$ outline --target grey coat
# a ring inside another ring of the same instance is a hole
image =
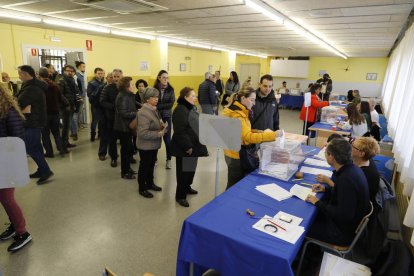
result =
[[[240,87],[240,83],[235,84],[234,81],[233,81],[229,79],[226,83],[225,86],[225,91],[228,96],[230,96],[234,93],[239,91]]]
[[[159,132],[161,131],[160,119],[161,119],[159,114],[157,110],[153,110],[145,104],[144,104],[137,114],[137,140],[136,145],[138,149],[143,150],[158,150],[161,146],[162,137],[159,136]]]

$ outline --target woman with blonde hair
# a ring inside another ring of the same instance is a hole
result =
[[[25,228],[26,224],[22,211],[15,199],[14,194],[15,188],[2,188],[0,191],[0,201],[4,208],[8,216],[11,223],[7,229],[2,233],[0,235],[0,240],[5,240],[14,237],[14,241],[8,248],[8,252],[14,252],[22,248],[33,239],[32,238]],[[24,134],[24,116],[13,97],[0,86],[0,137],[16,137],[23,138]]]
[[[269,129],[262,131],[252,131],[249,117],[251,109],[255,103],[256,95],[256,91],[251,87],[246,87],[245,89],[231,95],[229,99],[229,105],[223,111],[223,115],[231,118],[235,118],[241,120],[242,129],[241,134],[242,148],[250,149],[254,148],[258,144],[263,142],[274,141],[276,137],[281,135],[281,130],[273,131]],[[244,167],[241,161],[239,152],[228,150],[224,150],[225,158],[228,168],[228,178],[227,189],[242,179],[247,174],[250,172],[243,168]]]

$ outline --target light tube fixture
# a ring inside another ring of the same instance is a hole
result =
[[[155,36],[134,32],[118,30],[111,30],[111,33],[115,35],[129,37],[142,39],[155,40]]]
[[[51,25],[64,27],[77,29],[89,31],[104,33],[110,33],[110,29],[105,27],[98,26],[90,24],[85,24],[71,21],[67,20],[54,19],[44,18],[43,21],[45,23]]]
[[[27,13],[19,13],[7,10],[0,10],[0,17],[14,19],[21,20],[25,21],[36,22],[40,23],[42,21],[40,17],[33,16]]]
[[[184,45],[188,45],[188,42],[183,40],[175,39],[167,37],[159,36],[158,35],[156,39],[162,41],[167,41],[169,43]]]
[[[188,43],[189,46],[199,48],[208,49],[212,49],[212,47],[208,45],[201,44],[195,43]]]

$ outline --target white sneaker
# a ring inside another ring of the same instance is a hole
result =
[[[166,169],[171,169],[171,160],[167,160],[166,163]]]

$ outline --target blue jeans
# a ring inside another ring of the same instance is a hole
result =
[[[100,127],[99,123],[102,117],[103,116],[102,111],[100,108],[93,105],[91,105],[92,116],[91,129],[91,136],[95,136],[96,132],[97,125],[100,132],[99,125]]]
[[[168,129],[166,133],[163,137],[164,143],[165,143],[166,151],[166,156],[167,160],[171,160],[171,147],[170,145],[171,141],[171,137],[172,121],[171,117],[165,117],[161,119],[164,121],[162,122],[168,122]]]
[[[26,149],[27,154],[34,160],[38,167],[38,172],[42,175],[43,175],[50,172],[50,169],[45,159],[41,142],[41,128],[27,128],[25,131],[25,138],[24,138]]]
[[[78,125],[79,113],[80,111],[76,112],[74,112],[72,117],[70,119],[70,124],[71,134],[73,135],[77,135],[78,131]]]

